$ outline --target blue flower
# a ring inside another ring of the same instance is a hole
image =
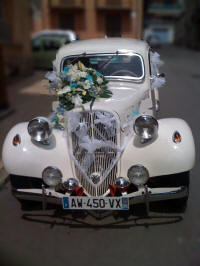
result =
[[[76,88],[77,86],[77,84],[75,83],[71,83],[70,86],[70,88]]]
[[[98,91],[96,87],[91,87],[90,90],[91,93],[97,95],[98,93]]]
[[[56,122],[57,120],[56,112],[55,114],[54,112],[50,118],[50,122]]]
[[[99,77],[102,77],[102,74],[96,71],[96,75]]]
[[[61,106],[57,107],[56,112],[62,115],[63,114],[65,110],[61,107],[59,107]]]
[[[71,80],[71,76],[67,76],[66,79],[67,82],[70,82]]]
[[[92,76],[88,74],[87,73],[86,78],[91,84],[93,81]]]
[[[67,66],[64,67],[64,71],[65,75],[69,70],[69,67]]]
[[[67,72],[64,72],[64,71],[60,73],[60,78],[64,81],[70,82],[71,80],[71,75],[67,74]]]
[[[140,110],[136,109],[132,111],[134,116],[135,116],[139,115],[139,111]]]

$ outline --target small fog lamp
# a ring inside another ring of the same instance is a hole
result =
[[[60,170],[57,168],[52,166],[48,166],[50,167],[45,168],[42,173],[42,177],[44,182],[46,185],[55,187],[56,186],[60,183],[61,183],[62,178],[62,174]]]
[[[142,165],[134,165],[130,167],[128,171],[127,175],[131,183],[132,183],[137,186],[143,185],[148,181],[149,177],[149,173],[147,169]]]
[[[115,183],[117,187],[117,188],[123,191],[123,190],[127,190],[125,189],[129,186],[129,182],[125,179],[126,178],[120,177],[116,179]]]
[[[69,178],[66,182],[63,183],[63,186],[67,191],[72,192],[77,185],[78,187],[78,181],[77,180],[73,178]]]
[[[38,117],[39,118],[35,118],[29,122],[28,127],[28,132],[32,139],[39,142],[44,142],[48,140],[51,134],[52,130],[52,128],[47,119]]]

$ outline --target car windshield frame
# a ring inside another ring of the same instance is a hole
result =
[[[122,76],[106,76],[105,74],[105,78],[111,80],[118,80],[140,82],[140,83],[144,81],[145,75],[145,68],[144,61],[143,57],[139,54],[131,51],[126,51],[128,52],[114,53],[93,53],[88,54],[82,53],[84,54],[69,55],[64,57],[61,62],[60,70],[61,72],[63,71],[64,63],[66,59],[78,59],[82,57],[90,57],[111,56],[111,57],[123,55],[127,56],[135,56],[139,57],[141,62],[142,74],[140,77]],[[109,63],[109,58],[108,60],[108,65]],[[98,69],[97,71],[99,71]]]

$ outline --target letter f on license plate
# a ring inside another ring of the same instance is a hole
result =
[[[129,199],[125,197],[63,197],[63,208],[66,209],[87,209],[98,210],[96,209],[103,210],[128,210],[129,208]]]

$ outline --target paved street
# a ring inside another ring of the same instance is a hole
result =
[[[200,210],[199,206],[200,198],[199,190],[200,182],[200,151],[199,147],[200,131],[200,52],[186,50],[168,46],[160,49],[160,54],[165,63],[163,70],[166,74],[167,82],[166,86],[160,89],[161,117],[177,117],[185,119],[191,127],[194,135],[197,152],[196,164],[191,173],[191,186],[188,207],[185,213],[180,213],[176,210],[169,212],[167,206],[163,205],[152,206],[152,217],[148,219],[139,219],[138,216],[143,210],[142,206],[134,207],[131,214],[120,218],[117,214],[107,216],[103,219],[96,219],[90,215],[85,216],[78,214],[64,216],[51,210],[44,212],[36,210],[32,211],[21,211],[19,203],[11,196],[9,181],[0,192],[0,265],[7,265],[75,265],[95,265],[102,266],[113,265],[172,266],[200,266]],[[14,109],[14,113],[0,122],[0,148],[6,133],[10,127],[18,122],[28,120],[38,115],[47,115],[50,111],[51,96],[46,94],[45,82],[40,83],[43,73],[38,73],[23,81],[19,81],[9,86],[9,98]],[[44,94],[40,94],[42,86]]]

